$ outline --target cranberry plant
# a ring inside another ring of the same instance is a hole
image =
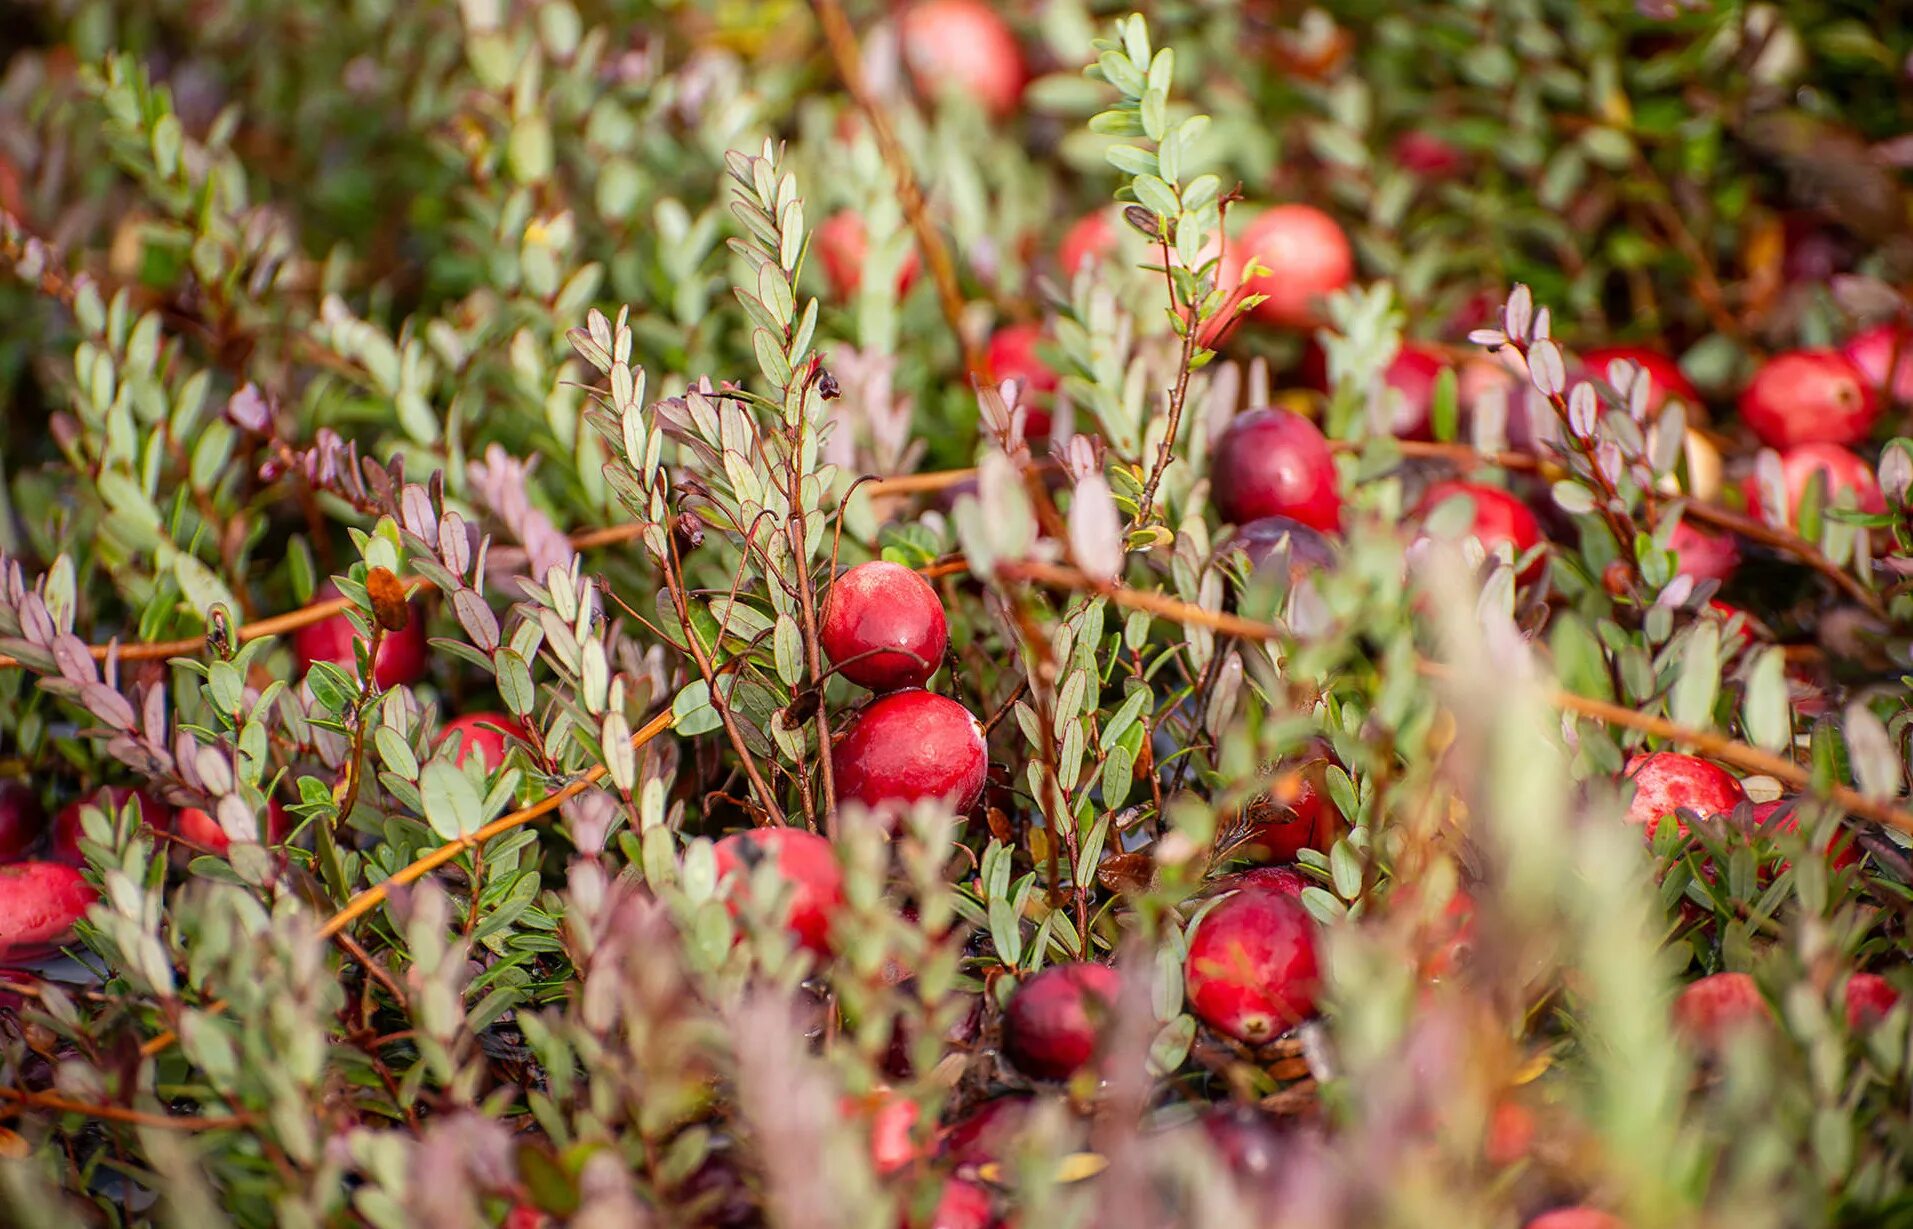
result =
[[[1469,1225],[1566,1227],[1895,1224],[1913,1195],[1908,726],[1913,369],[1905,184],[1910,35],[1816,3],[1740,6],[1551,0],[1160,6],[1126,16],[1075,0],[695,5],[256,6],[216,2],[26,9],[0,90],[0,471],[0,1205],[6,1224],[493,1226]]]

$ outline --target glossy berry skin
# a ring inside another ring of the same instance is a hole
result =
[[[734,833],[718,841],[714,849],[719,880],[731,879],[729,902],[734,917],[748,898],[755,867],[763,858],[774,858],[779,878],[790,886],[786,927],[801,946],[822,957],[830,954],[832,920],[845,902],[841,867],[829,842],[819,835],[795,828],[763,828]]]
[[[1677,572],[1698,581],[1713,580],[1724,585],[1732,579],[1740,564],[1740,554],[1736,540],[1732,535],[1712,533],[1696,528],[1684,520],[1677,524],[1671,535],[1670,546],[1678,555]]]
[[[1327,800],[1324,771],[1337,762],[1326,740],[1315,740],[1294,758],[1275,767],[1270,788],[1252,797],[1244,806],[1242,816],[1250,831],[1241,844],[1241,850],[1261,859],[1279,863],[1293,862],[1303,849],[1327,849],[1338,834],[1341,816]]]
[[[1057,254],[1058,264],[1064,276],[1071,279],[1084,268],[1093,268],[1116,255],[1120,246],[1118,223],[1111,210],[1102,209],[1084,215],[1069,227],[1059,244]]]
[[[1875,973],[1860,972],[1852,975],[1847,981],[1844,994],[1845,1015],[1850,1032],[1862,1032],[1880,1023],[1900,1000],[1899,992],[1883,977]]]
[[[1354,276],[1354,255],[1343,228],[1325,212],[1303,203],[1274,206],[1256,217],[1225,250],[1225,285],[1239,287],[1251,257],[1269,271],[1248,283],[1248,291],[1269,296],[1252,311],[1255,319],[1281,327],[1306,328],[1322,321],[1321,299],[1349,284]]]
[[[189,807],[178,810],[174,831],[177,836],[192,846],[203,848],[218,856],[225,856],[230,850],[231,839],[216,818],[201,808]],[[267,842],[273,844],[281,843],[290,828],[289,817],[283,805],[276,799],[269,799],[267,806]]]
[[[852,567],[835,581],[826,599],[820,627],[821,646],[843,676],[880,693],[922,686],[938,669],[948,645],[948,631],[942,603],[929,583],[911,568],[878,559]]]
[[[1223,876],[1214,881],[1212,888],[1214,893],[1243,890],[1272,892],[1298,898],[1310,882],[1301,872],[1290,866],[1255,867]]]
[[[481,762],[488,771],[495,771],[503,765],[508,751],[508,739],[525,737],[524,726],[509,715],[498,712],[480,712],[461,716],[445,724],[440,730],[435,740],[435,745],[448,745],[455,737],[460,740],[454,761],[461,766],[473,752],[480,756]]]
[[[1489,485],[1452,480],[1436,483],[1425,493],[1418,509],[1424,518],[1447,500],[1466,496],[1472,503],[1474,519],[1467,532],[1490,551],[1502,544],[1510,545],[1514,559],[1519,560],[1543,540],[1539,524],[1526,504],[1506,491]],[[1525,585],[1541,578],[1546,566],[1545,557],[1538,557],[1521,568],[1517,578]]]
[[[1811,349],[1782,353],[1764,363],[1743,391],[1740,401],[1741,419],[1763,444],[1782,450],[1806,444],[1852,445],[1866,440],[1882,408],[1875,387],[1855,364],[1838,351]]]
[[[1264,517],[1287,517],[1319,531],[1334,532],[1339,528],[1342,504],[1333,457],[1320,430],[1310,421],[1287,410],[1260,407],[1236,416],[1217,440],[1211,465],[1212,496],[1222,519],[1239,526]]]
[[[1736,1032],[1772,1021],[1771,1013],[1753,978],[1745,973],[1723,972],[1710,975],[1684,987],[1676,998],[1673,1008],[1675,1028],[1705,1049],[1717,1049]]]
[[[0,958],[20,958],[46,954],[59,946],[98,896],[76,868],[62,863],[42,861],[26,861],[0,867]]]
[[[820,262],[832,295],[837,301],[848,301],[859,292],[868,242],[863,217],[847,209],[832,216],[816,227],[812,234],[812,248]],[[903,259],[897,277],[895,293],[900,298],[907,294],[920,271],[916,249],[912,245]]]
[[[860,803],[877,812],[893,812],[920,800],[943,798],[957,813],[967,812],[980,798],[988,772],[987,750],[980,722],[957,702],[923,690],[906,690],[881,696],[862,708],[831,752],[838,800]]]
[[[399,632],[387,632],[382,636],[373,669],[375,684],[382,689],[414,683],[425,676],[428,658],[427,634],[421,613],[414,603],[407,626]],[[298,673],[302,677],[316,661],[327,661],[338,664],[350,674],[355,670],[354,642],[356,634],[349,619],[343,614],[295,630],[292,641]],[[336,595],[330,586],[322,586],[319,596]]]
[[[1697,757],[1675,752],[1657,752],[1633,758],[1626,767],[1624,776],[1635,783],[1635,791],[1626,814],[1626,822],[1642,825],[1651,838],[1662,818],[1684,808],[1705,816],[1728,813],[1747,799],[1739,780],[1719,766]]]
[[[1014,35],[996,9],[980,0],[930,0],[910,6],[900,22],[902,54],[920,94],[931,99],[952,88],[968,94],[992,118],[1002,119],[1016,111],[1028,76],[1020,48]]]
[[[1842,353],[1863,375],[1868,385],[1877,391],[1883,390],[1896,402],[1913,402],[1913,328],[1884,324],[1865,330],[1851,338],[1842,348]],[[1892,369],[1892,376],[1889,382],[1889,365]]]
[[[171,831],[174,821],[174,808],[145,791],[125,786],[110,786],[97,790],[86,798],[70,803],[57,814],[54,821],[50,856],[56,860],[77,865],[86,861],[78,845],[82,835],[82,810],[89,805],[116,812],[124,808],[130,799],[137,795],[143,822],[158,831]]]
[[[1756,804],[1752,811],[1752,821],[1756,828],[1773,833],[1792,834],[1798,832],[1799,818],[1796,809],[1797,799],[1789,797]],[[1860,854],[1851,842],[1843,839],[1843,831],[1836,829],[1822,852],[1826,854],[1830,866],[1837,869],[1851,866],[1859,862]],[[1779,862],[1779,869],[1786,870],[1790,863],[1783,859]]]
[[[1810,480],[1815,473],[1825,473],[1823,506],[1833,506],[1842,493],[1850,494],[1852,505],[1864,513],[1884,513],[1886,505],[1873,470],[1862,458],[1845,448],[1832,444],[1802,444],[1781,453],[1782,478],[1788,506],[1785,521],[1790,525],[1796,522]],[[1758,519],[1765,517],[1758,482],[1750,475],[1743,487],[1750,515]]]
[[[1066,1080],[1088,1064],[1094,1056],[1103,1025],[1113,1009],[1121,988],[1120,975],[1110,966],[1092,963],[1072,963],[1047,967],[1024,982],[1013,995],[1004,1013],[1003,1034],[1006,1054],[1019,1071],[1038,1080]]]
[[[1524,1229],[1627,1229],[1627,1223],[1607,1212],[1582,1206],[1570,1206],[1549,1211],[1529,1220]]]
[[[1205,914],[1190,937],[1185,969],[1185,983],[1190,1011],[1218,1032],[1253,1045],[1266,1044],[1313,1013],[1320,979],[1314,923],[1298,900],[1280,892],[1249,889],[1234,893]]]
[[[1649,415],[1656,415],[1671,397],[1695,406],[1702,404],[1699,393],[1674,361],[1662,353],[1640,347],[1617,346],[1584,350],[1579,356],[1582,364],[1590,375],[1606,382],[1610,365],[1617,360],[1630,361],[1642,369],[1651,381],[1646,405]]]
[[[46,814],[38,796],[24,781],[7,781],[0,784],[0,863],[16,862],[40,837],[46,828]]]

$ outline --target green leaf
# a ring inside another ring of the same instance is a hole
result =
[[[425,766],[421,779],[421,798],[426,819],[435,833],[446,840],[453,840],[470,834],[483,825],[483,801],[474,785],[462,770],[445,757],[431,761]]]
[[[1743,711],[1743,721],[1749,740],[1762,749],[1777,753],[1787,750],[1793,742],[1792,720],[1784,668],[1784,653],[1778,646],[1769,646],[1758,651],[1748,675]]]
[[[674,728],[677,734],[688,737],[709,732],[722,726],[722,718],[711,704],[708,685],[701,679],[689,684],[679,692],[673,702]]]
[[[1708,729],[1712,723],[1712,713],[1720,682],[1719,657],[1719,626],[1710,621],[1698,624],[1690,634],[1680,658],[1680,672],[1670,696],[1670,714],[1675,723],[1699,729]]]

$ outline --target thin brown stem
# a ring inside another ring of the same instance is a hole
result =
[[[96,1119],[146,1127],[193,1132],[250,1127],[257,1121],[250,1113],[219,1116],[189,1116],[147,1112],[113,1104],[78,1102],[53,1094],[0,1086],[0,1099],[19,1105],[62,1113],[73,1113]]]

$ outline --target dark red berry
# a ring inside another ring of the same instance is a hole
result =
[[[1255,795],[1244,806],[1241,818],[1249,830],[1239,846],[1243,852],[1266,861],[1292,863],[1303,849],[1327,849],[1338,834],[1342,817],[1327,799],[1325,779],[1327,769],[1339,763],[1326,740],[1312,740],[1302,751],[1264,774],[1272,780],[1269,788]]]
[[[1310,421],[1285,409],[1258,408],[1236,416],[1216,442],[1211,467],[1213,498],[1223,520],[1240,525],[1265,517],[1288,517],[1316,530],[1332,532],[1339,528],[1342,502],[1332,455],[1320,430]]]
[[[1232,894],[1205,914],[1190,937],[1184,977],[1190,1009],[1199,1018],[1223,1034],[1251,1044],[1268,1042],[1307,1018],[1314,1011],[1319,978],[1314,922],[1296,899],[1280,892],[1249,889]]]
[[[1002,1161],[1021,1134],[1030,1116],[1034,1100],[1026,1096],[1004,1096],[988,1101],[942,1131],[939,1137],[939,1152],[953,1165],[961,1169]]]
[[[1286,542],[1286,564],[1292,582],[1314,573],[1332,568],[1337,561],[1337,550],[1332,540],[1320,531],[1287,516],[1272,516],[1255,519],[1239,526],[1222,545],[1220,551],[1240,550],[1253,569],[1260,570]]]
[[[1837,351],[1814,349],[1779,354],[1762,365],[1741,395],[1740,410],[1743,421],[1765,445],[1783,450],[1804,444],[1852,445],[1866,440],[1882,408],[1874,385],[1852,361]]]
[[[1752,976],[1737,972],[1723,972],[1704,977],[1684,987],[1675,1000],[1673,1014],[1676,1027],[1693,1042],[1706,1049],[1719,1049],[1734,1033],[1771,1022],[1771,1013]]]
[[[1498,487],[1462,481],[1442,481],[1431,486],[1422,499],[1419,511],[1425,517],[1450,499],[1465,498],[1470,501],[1473,519],[1466,533],[1490,551],[1503,544],[1508,545],[1517,561],[1542,541],[1541,531],[1532,511],[1519,499]],[[1545,556],[1538,556],[1519,571],[1518,578],[1524,584],[1538,580],[1546,568]]]
[[[426,673],[428,648],[425,621],[414,608],[403,630],[387,633],[382,637],[374,667],[374,682],[381,689],[418,682]],[[317,661],[332,661],[351,673],[355,667],[354,642],[357,636],[348,617],[341,614],[295,630],[292,645],[301,677]],[[319,596],[337,595],[329,584],[321,587]]]
[[[45,954],[59,947],[98,895],[75,867],[61,863],[41,861],[24,861],[0,867],[0,958],[22,958]]]
[[[7,781],[0,784],[0,863],[17,861],[40,837],[46,828],[46,814],[38,796],[25,781]]]
[[[901,50],[920,94],[933,98],[953,87],[965,93],[994,118],[1002,119],[1016,111],[1027,77],[1021,50],[1012,31],[993,7],[979,0],[928,0],[910,6],[900,22]]]
[[[1628,823],[1643,825],[1651,838],[1661,818],[1684,809],[1706,816],[1728,813],[1747,799],[1739,780],[1713,763],[1694,756],[1673,752],[1658,752],[1634,757],[1626,766],[1624,776],[1636,786],[1625,817]]]
[[[442,726],[436,738],[435,745],[446,745],[456,737],[459,741],[454,760],[461,766],[472,753],[478,754],[483,765],[489,771],[494,771],[503,765],[508,749],[508,739],[525,739],[526,732],[522,724],[507,714],[496,712],[479,712],[458,717]]]
[[[880,559],[855,566],[838,578],[825,601],[819,633],[823,649],[844,677],[878,692],[920,687],[938,670],[949,641],[943,604],[929,583],[912,569]]]
[[[875,811],[892,813],[922,799],[943,799],[959,813],[969,810],[981,795],[987,775],[987,751],[980,722],[957,702],[923,690],[906,690],[878,697],[859,711],[831,753],[837,796],[844,802],[858,802]]]
[[[729,903],[734,917],[748,900],[755,868],[764,858],[774,858],[778,878],[789,886],[787,928],[800,945],[822,957],[830,954],[833,919],[845,902],[841,867],[828,840],[811,832],[795,828],[763,828],[734,833],[717,842],[715,849],[718,877],[731,879]]]
[[[1268,271],[1248,282],[1248,291],[1269,296],[1252,312],[1256,318],[1277,326],[1307,328],[1323,320],[1322,299],[1352,282],[1354,271],[1353,253],[1343,228],[1327,213],[1306,204],[1286,204],[1270,208],[1254,218],[1236,239],[1227,245],[1224,286],[1239,287],[1251,258]]]
[[[1882,975],[1866,972],[1860,972],[1852,975],[1847,981],[1844,994],[1845,1012],[1849,1031],[1858,1033],[1878,1024],[1892,1011],[1899,1000],[1900,994]]]
[[[1466,158],[1458,148],[1443,138],[1422,130],[1410,130],[1397,137],[1392,146],[1393,159],[1399,166],[1422,179],[1437,180],[1447,179],[1459,174],[1467,167]]]
[[[1121,988],[1121,977],[1111,966],[1092,963],[1073,963],[1048,967],[1025,981],[1016,991],[1004,1012],[1003,1031],[1005,1050],[1011,1062],[1025,1074],[1037,1079],[1066,1080],[1093,1059],[1099,1038]]]

